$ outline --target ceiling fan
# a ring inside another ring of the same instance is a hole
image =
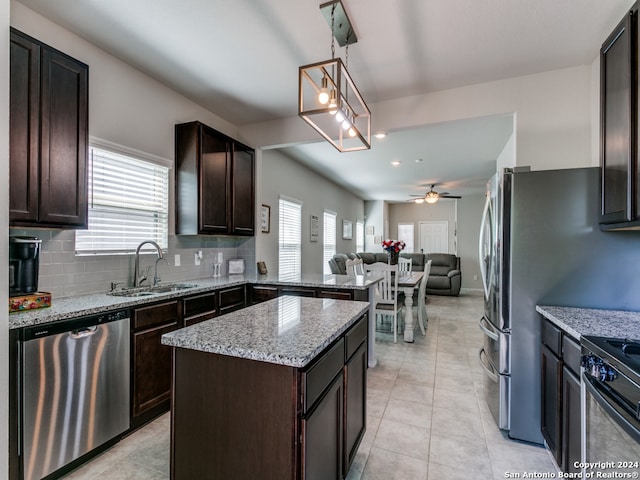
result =
[[[437,184],[433,184],[430,186],[430,190],[423,195],[409,195],[413,197],[419,197],[412,200],[416,203],[421,203],[425,202],[431,204],[436,203],[439,199],[443,198],[447,198],[460,199],[462,196],[451,195],[447,192],[442,192],[440,193],[435,191],[434,188]]]

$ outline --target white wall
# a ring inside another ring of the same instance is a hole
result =
[[[365,201],[365,214],[366,218],[365,227],[365,252],[383,252],[381,242],[376,242],[375,239],[381,239],[383,240],[389,237],[388,232],[385,232],[385,219],[388,219],[388,206],[387,202],[380,200],[374,201]],[[373,235],[367,235],[366,232],[367,227],[373,227]]]
[[[269,273],[278,271],[278,230],[279,220],[278,203],[280,194],[302,202],[302,273],[322,273],[323,261],[322,220],[324,209],[337,212],[337,252],[348,252],[356,250],[355,225],[356,220],[364,220],[364,204],[363,200],[328,180],[321,177],[300,163],[295,161],[276,150],[264,150],[259,157],[258,171],[262,172],[258,179],[259,186],[257,201],[258,205],[265,204],[270,206],[271,218],[269,233],[257,233],[256,242],[256,261],[266,261]],[[310,242],[310,215],[318,215],[320,222],[318,242]],[[353,240],[342,239],[342,219],[353,221]]]
[[[0,38],[0,192],[0,225],[8,225],[9,193],[9,60],[9,20],[10,6],[8,0],[0,0],[0,22],[2,34]],[[8,321],[0,321],[0,390],[3,394],[0,394],[0,478],[8,478],[8,375],[9,357],[7,348],[9,344],[8,335]],[[8,304],[8,232],[0,237],[0,297],[6,309]],[[6,312],[2,318],[6,318]]]
[[[92,44],[15,1],[11,1],[11,25],[16,28],[56,48],[89,65],[90,104],[89,123],[90,135],[169,159],[174,158],[174,123],[199,120],[235,138],[239,135],[233,125],[203,108],[150,77],[126,64]]]
[[[591,110],[592,100],[591,65],[585,65],[565,69],[491,82],[388,101],[369,105],[372,111],[372,131],[406,128],[497,114],[516,113],[517,121],[516,154],[517,165],[528,165],[535,169],[575,168],[592,165],[591,142]],[[283,145],[316,140],[313,131],[296,117],[282,120],[244,126],[239,130],[255,145]]]
[[[427,221],[447,221],[449,238],[448,247],[448,251],[443,253],[455,253],[455,234],[456,208],[454,200],[442,200],[434,204],[416,204],[415,202],[397,203],[390,204],[389,209],[389,234],[391,238],[397,239],[398,223],[414,223],[414,239],[415,251],[419,253],[419,223]]]

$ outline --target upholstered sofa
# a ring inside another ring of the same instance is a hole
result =
[[[415,253],[400,253],[401,257],[412,259],[412,270],[424,271],[424,267],[427,261],[431,260],[431,265],[430,272],[426,288],[428,294],[458,296],[460,291],[461,282],[460,258],[452,254],[438,253],[425,254]],[[387,263],[388,259],[387,253],[382,253],[361,252],[359,253],[335,254],[329,262],[332,274],[346,274],[346,259],[352,259],[361,258],[365,264],[369,264],[377,262]]]

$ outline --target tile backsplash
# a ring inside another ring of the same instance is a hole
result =
[[[75,255],[75,230],[25,229],[11,228],[10,236],[21,235],[32,236],[42,239],[42,247],[40,261],[38,290],[52,293],[54,297],[67,297],[108,291],[112,282],[124,282],[119,286],[128,286],[133,285],[134,255]],[[192,236],[182,236],[170,235],[168,241],[169,246],[165,256],[168,263],[158,261],[158,274],[162,282],[172,282],[211,277],[213,273],[213,266],[219,252],[223,255],[222,275],[226,274],[229,259],[244,259],[246,273],[255,273],[256,269],[254,237]],[[156,254],[143,254],[140,258],[141,271],[150,264],[149,279],[152,283]],[[199,266],[195,265],[195,254],[202,250],[202,259]],[[175,265],[175,255],[180,255],[180,266]]]

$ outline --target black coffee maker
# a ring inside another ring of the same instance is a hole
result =
[[[36,292],[38,288],[39,255],[42,241],[36,237],[16,236],[9,237],[9,278],[10,296],[17,296]]]

